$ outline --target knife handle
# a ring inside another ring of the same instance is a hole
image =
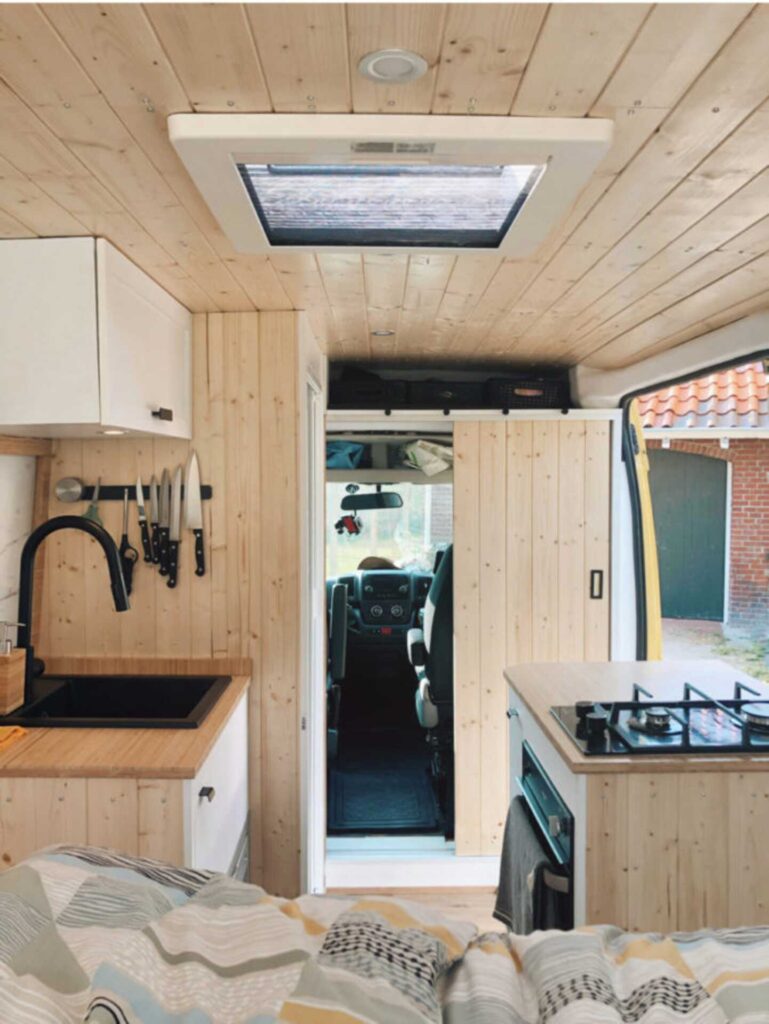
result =
[[[151,547],[153,554],[153,560],[157,566],[160,564],[160,527],[157,522],[153,522],[153,534],[151,540],[149,540],[149,547]]]
[[[144,562],[152,562],[152,551],[150,541],[150,536],[148,526],[146,519],[140,520],[141,541],[143,550]]]
[[[203,533],[203,529],[193,529],[195,540],[195,558],[196,564],[195,573],[198,577],[205,575],[205,559]]]
[[[167,586],[172,589],[176,587],[177,581],[178,557],[179,541],[169,540],[167,550],[167,574],[168,572]]]
[[[159,571],[160,575],[164,576],[168,575],[168,558],[169,536],[169,529],[166,527],[159,527]]]

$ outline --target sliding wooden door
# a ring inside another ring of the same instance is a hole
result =
[[[455,694],[456,847],[460,855],[499,853],[509,797],[507,690],[502,671],[509,664],[533,661],[606,660],[609,656],[609,593],[611,424],[606,420],[586,420],[566,416],[559,419],[456,423],[454,432]]]

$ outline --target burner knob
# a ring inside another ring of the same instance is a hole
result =
[[[608,723],[608,716],[603,712],[596,712],[594,711],[586,715],[585,721],[587,728],[587,741],[589,746],[602,746],[604,741],[605,736]]]
[[[595,703],[591,701],[578,701],[575,705],[575,710],[578,720],[581,721],[589,714],[595,710]]]

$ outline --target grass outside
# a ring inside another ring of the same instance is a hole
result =
[[[693,620],[663,619],[663,660],[680,660],[702,658],[722,659],[744,672],[769,684],[769,637],[742,636],[729,634],[725,635],[722,623]]]

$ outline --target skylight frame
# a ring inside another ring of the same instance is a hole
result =
[[[408,254],[473,253],[520,258],[531,254],[565,215],[610,146],[613,122],[601,119],[433,116],[429,115],[179,114],[169,116],[169,136],[215,216],[237,249],[245,253],[346,252]],[[453,245],[362,244],[357,241],[335,244],[272,245],[239,170],[238,164],[344,165],[379,164],[455,165],[476,166],[532,165],[546,167],[520,209],[511,218],[498,247]]]

